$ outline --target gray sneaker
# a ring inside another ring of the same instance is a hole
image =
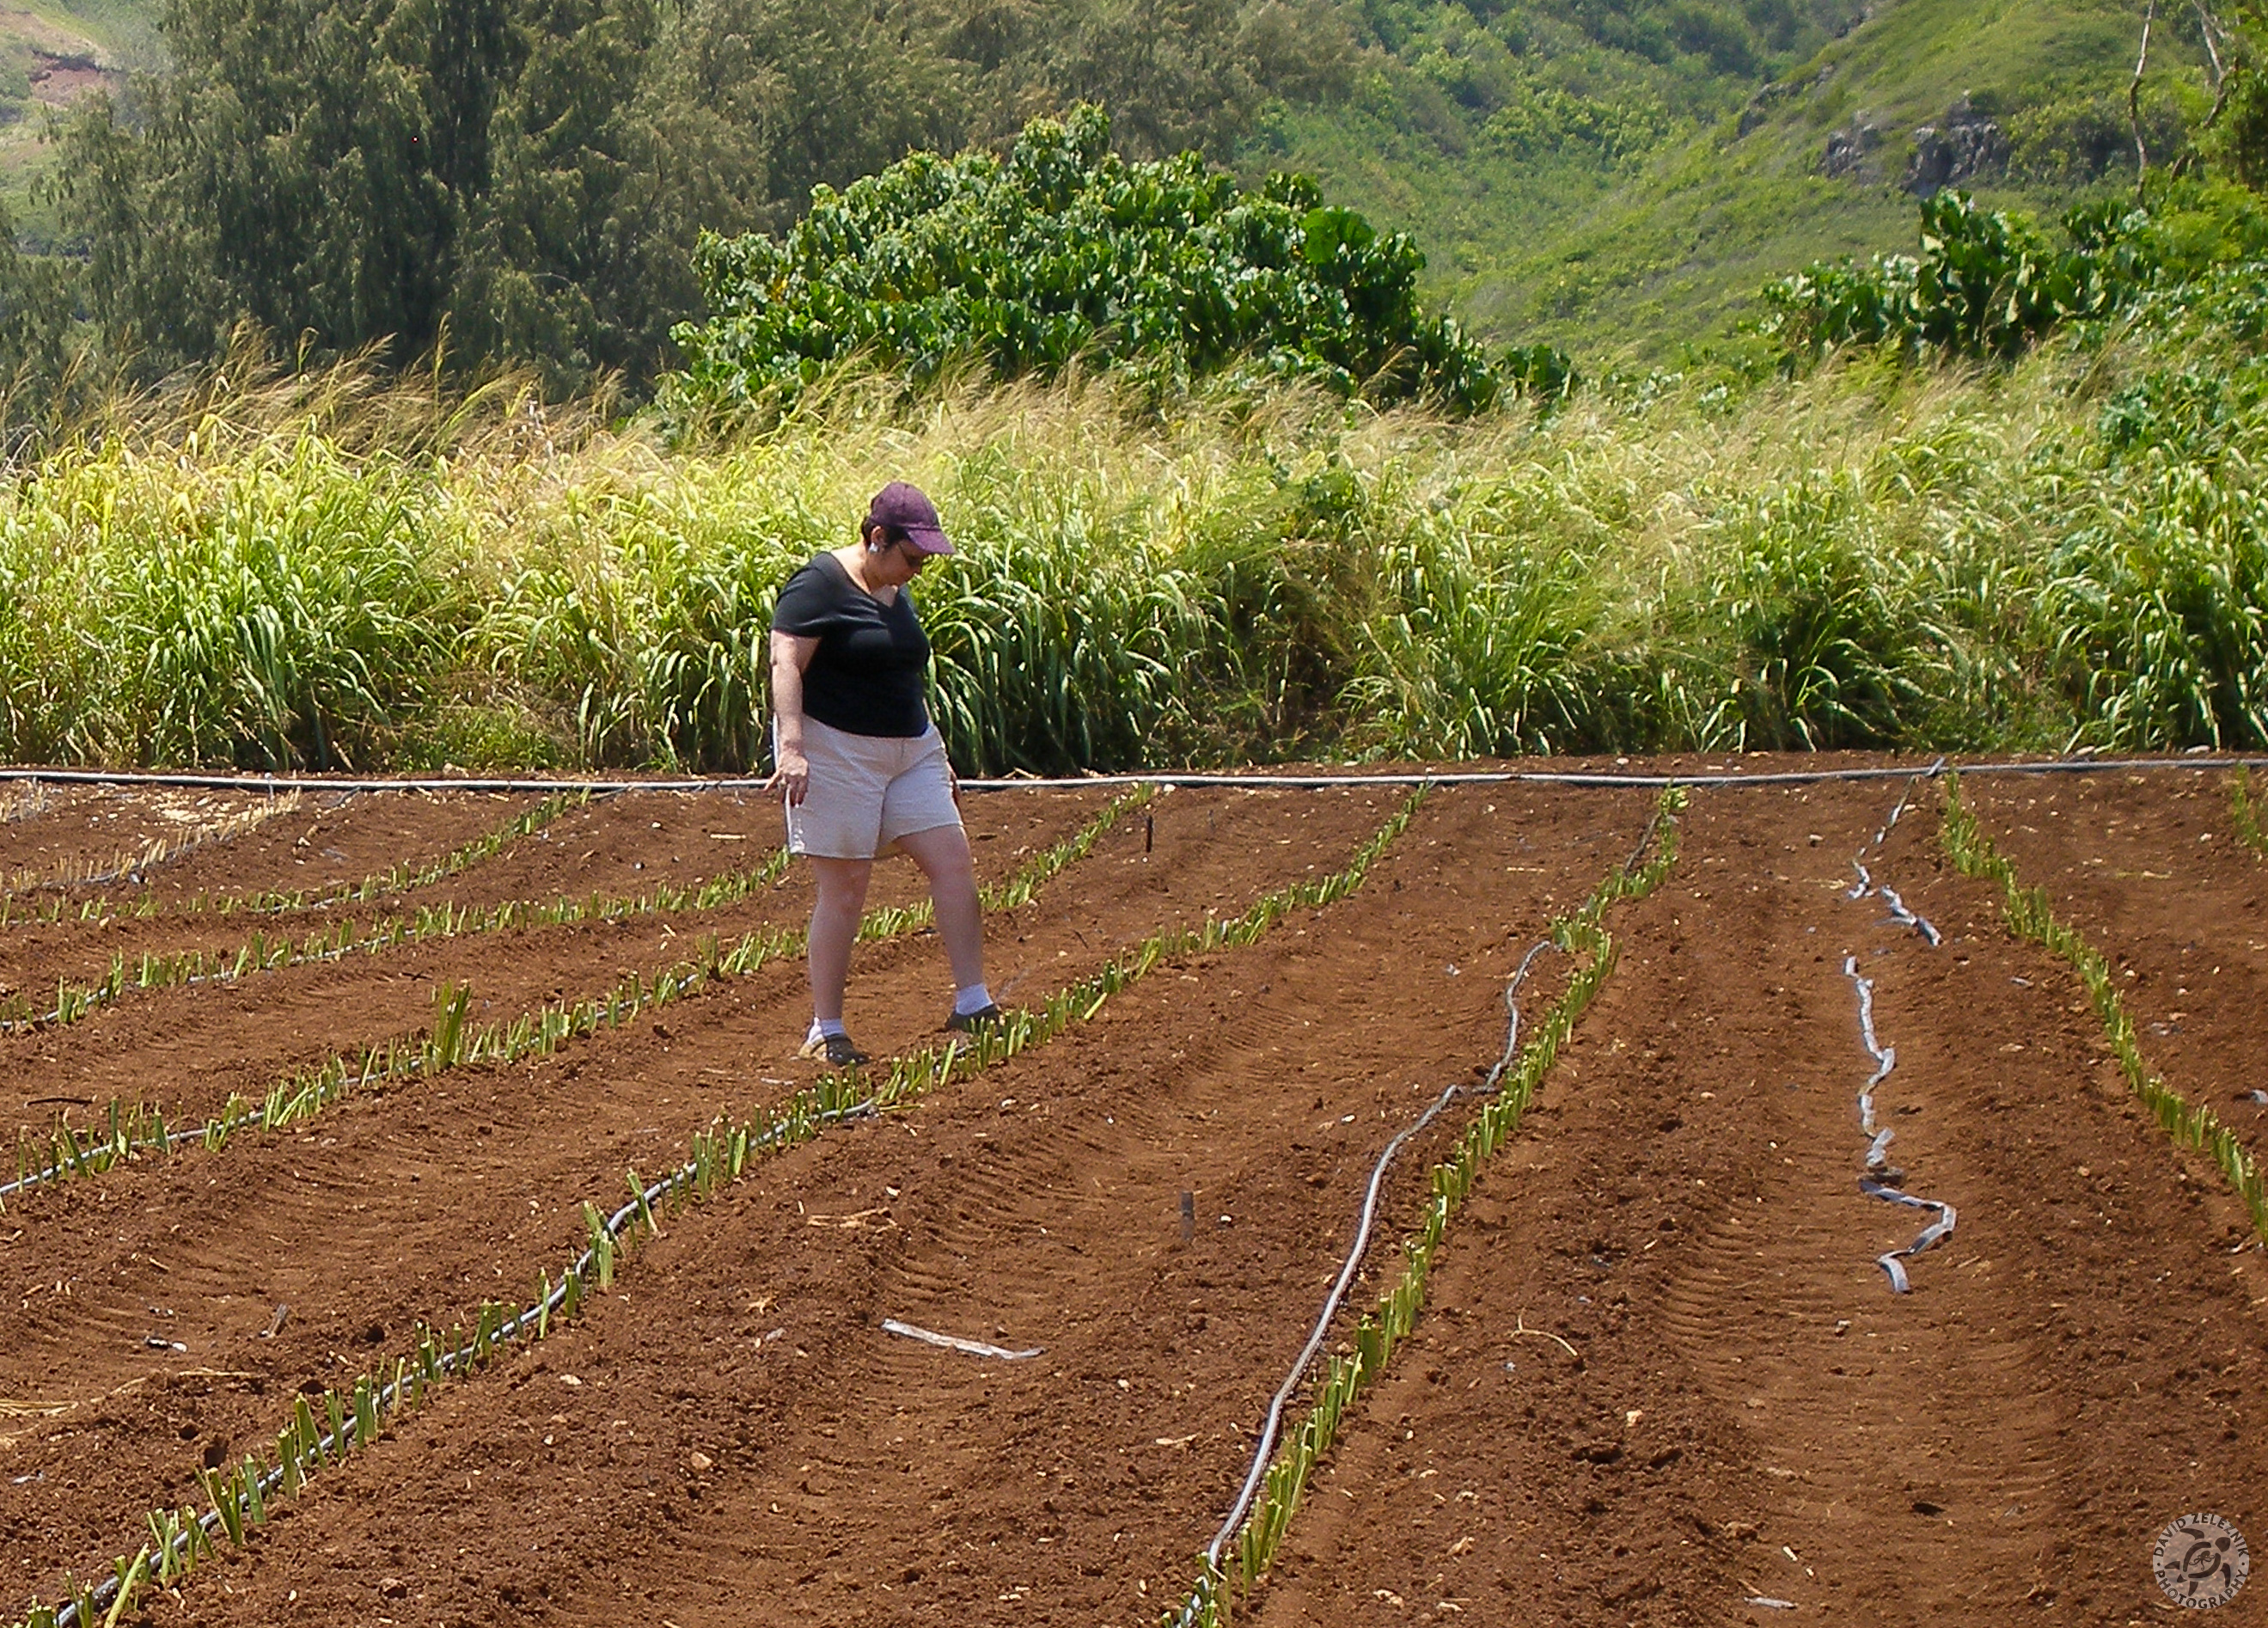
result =
[[[869,1055],[858,1047],[846,1034],[826,1035],[809,1040],[799,1049],[799,1056],[806,1059],[823,1060],[831,1066],[841,1068],[862,1065],[871,1061]]]

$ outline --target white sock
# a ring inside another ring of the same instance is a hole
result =
[[[993,1005],[993,999],[985,983],[980,983],[956,991],[954,1009],[955,1015],[963,1016],[973,1015]]]
[[[843,1020],[822,1020],[815,1018],[806,1037],[806,1043],[813,1043],[828,1037],[847,1035],[847,1030]]]

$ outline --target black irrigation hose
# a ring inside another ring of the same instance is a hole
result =
[[[964,791],[1086,788],[1142,784],[1189,787],[1322,790],[1353,787],[1528,784],[1642,788],[1786,785],[1911,778],[1916,772],[1907,768],[1877,767],[1762,772],[1693,772],[1668,774],[1523,770],[1284,776],[1258,773],[1147,772],[1058,777],[968,778],[958,783]],[[546,792],[702,792],[763,790],[771,784],[768,777],[677,777],[648,779],[545,778],[257,777],[16,767],[0,769],[0,783],[24,781],[250,791]],[[2086,757],[1985,762],[1961,768],[1966,775],[2077,774],[2234,767],[2268,770],[2268,756],[2201,755],[2106,759]]]
[[[1873,1020],[1873,981],[1859,974],[1856,954],[1846,954],[1843,970],[1856,990],[1862,1042],[1876,1066],[1857,1097],[1861,1131],[1869,1140],[1859,1186],[1863,1194],[1903,1206],[1936,1212],[1937,1217],[1911,1244],[1876,1257],[1895,1293],[1910,1293],[1911,1283],[1904,1263],[1952,1235],[1957,1213],[1950,1203],[1916,1197],[1903,1190],[1904,1173],[1888,1166],[1887,1149],[1896,1132],[1877,1124],[1873,1092],[1896,1068],[1896,1050],[1880,1045]],[[1882,898],[1895,921],[1920,935],[1932,948],[1942,943],[1941,932],[1930,922],[1910,909],[1895,890],[1874,879],[1865,860],[1882,846],[1910,803],[1915,787],[1923,778],[1933,778],[1946,767],[1942,756],[1929,770],[1913,775],[1883,824],[1852,861],[1859,880],[1845,896],[1854,902],[1873,895]]]

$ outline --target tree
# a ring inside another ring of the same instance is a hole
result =
[[[1354,210],[1324,206],[1311,180],[1279,174],[1251,195],[1192,151],[1157,162],[1128,162],[1109,151],[1109,120],[1086,105],[1064,122],[1035,120],[1004,161],[980,151],[950,159],[919,152],[838,195],[822,188],[807,216],[784,236],[704,237],[699,258],[712,320],[676,332],[688,367],[668,391],[677,410],[696,416],[792,396],[830,365],[858,355],[878,358],[918,386],[961,358],[979,358],[1000,377],[1056,371],[1074,361],[1137,365],[1169,376],[1205,374],[1241,364],[1390,399],[1424,393],[1467,409],[1494,400],[1500,380],[1451,320],[1422,312],[1415,283],[1424,258],[1404,235],[1381,235]]]
[[[463,369],[519,362],[557,394],[614,373],[638,389],[666,363],[670,328],[700,309],[693,254],[701,232],[786,231],[821,187],[841,188],[923,147],[954,150],[1081,92],[1112,97],[1145,146],[1232,141],[1298,31],[1284,26],[1281,0],[1040,0],[1022,12],[1011,1],[833,0],[169,0],[162,25],[173,66],[133,80],[122,99],[91,99],[69,124],[60,188],[64,225],[85,249],[91,299],[105,330],[151,374],[215,357],[246,321],[303,351],[332,355],[377,345],[399,364],[439,350]]]
[[[85,240],[97,314],[154,372],[213,357],[243,320],[328,353],[382,343],[403,363],[445,343],[472,361],[534,361],[555,390],[578,387],[600,369],[642,374],[654,366],[669,323],[691,309],[690,251],[698,226],[747,219],[764,174],[755,103],[742,84],[722,84],[740,10],[725,0],[172,0],[164,25],[175,67],[133,81],[122,104],[95,99],[69,127],[60,187],[65,225]]]

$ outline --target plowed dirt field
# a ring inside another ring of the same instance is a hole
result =
[[[1532,947],[1642,849],[1658,797],[1643,785],[1278,787],[1023,788],[970,794],[965,811],[984,880],[1036,884],[986,919],[992,989],[1015,1008],[1084,991],[1012,1057],[946,1053],[944,955],[918,917],[880,914],[853,959],[850,1027],[877,1057],[941,1057],[925,1087],[762,1157],[702,1201],[670,1209],[581,1305],[432,1391],[120,1620],[160,1624],[1153,1624],[1179,1611],[1349,1248],[1379,1155],[1451,1086],[1463,1086],[1386,1174],[1373,1238],[1324,1349],[1344,1355],[1384,1292],[1506,1043],[1506,984]],[[1415,1328],[1349,1410],[1240,1617],[1267,1624],[2138,1623],[2173,1610],[2150,1565],[2169,1521],[2209,1512],[2268,1540],[2268,1272],[2250,1214],[2211,1158],[2177,1145],[2134,1097],[2072,966],[2008,929],[1998,885],[1962,875],[1940,843],[1944,778],[1710,785],[1727,774],[1887,767],[1852,757],[1624,764],[1691,777],[1660,885],[1605,910],[1612,964],[1526,1113],[1450,1215]],[[335,792],[10,788],[0,796],[0,1119],[22,1150],[0,1178],[61,1165],[0,1212],[0,1592],[55,1605],[151,1543],[151,1511],[212,1506],[206,1473],[271,1462],[297,1408],[413,1356],[421,1336],[525,1304],[589,1242],[586,1212],[684,1163],[704,1131],[779,1112],[819,1079],[794,1053],[809,1012],[795,944],[811,895],[762,795],[627,790],[593,799]],[[1957,794],[2022,880],[2109,960],[2148,1066],[2268,1157],[2268,864],[2241,829],[2224,764],[2147,771],[1962,777]],[[149,1109],[179,1132],[339,1060],[345,1087],[287,1123],[77,1169],[76,1154]],[[613,999],[605,1019],[508,1059],[427,1058],[455,998],[471,1028]],[[1530,1035],[1583,961],[1546,953],[1517,995]],[[1949,1235],[1884,1266],[1943,1213],[1862,1190],[1861,1178],[1955,1215]],[[922,898],[902,861],[877,868],[877,910]],[[1405,815],[1342,897],[1307,898]],[[1214,948],[1159,937],[1241,917],[1248,929]],[[2260,1584],[2222,1608],[2225,1621],[2268,1621]],[[654,979],[690,966],[701,976],[658,1004]]]

